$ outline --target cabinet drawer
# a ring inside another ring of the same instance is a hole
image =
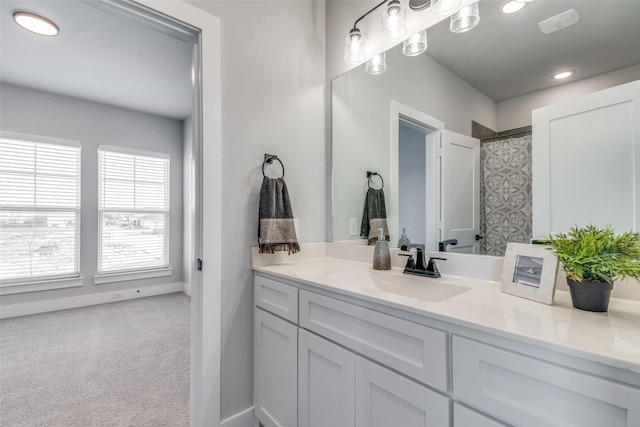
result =
[[[467,408],[456,402],[454,405],[454,427],[505,427],[504,425]]]
[[[456,397],[518,426],[527,427],[549,426],[576,427],[640,427],[640,390],[540,360],[455,336],[452,340],[453,380],[453,392]]]
[[[446,333],[368,309],[302,290],[300,290],[300,325],[391,368],[443,391],[447,391],[447,344]]]
[[[277,315],[293,323],[298,323],[298,289],[294,287],[260,276],[255,276],[254,283],[254,301],[255,305],[267,311]]]

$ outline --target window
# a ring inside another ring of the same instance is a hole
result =
[[[99,239],[98,274],[129,272],[168,267],[169,190],[169,156],[162,154],[145,152],[118,147],[100,146],[99,151]]]
[[[54,278],[79,277],[80,190],[80,144],[75,142],[14,135],[3,133],[0,139],[0,281],[7,283],[31,282]]]

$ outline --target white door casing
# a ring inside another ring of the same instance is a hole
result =
[[[200,36],[196,44],[196,52],[194,64],[194,157],[197,164],[195,202],[196,219],[192,222],[196,228],[194,256],[203,260],[203,268],[199,275],[194,275],[191,292],[191,426],[220,426],[220,370],[221,348],[221,279],[222,241],[221,236],[222,176],[221,113],[220,22],[219,18],[180,0],[137,0],[138,3],[199,30]]]

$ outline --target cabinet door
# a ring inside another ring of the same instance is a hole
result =
[[[355,355],[347,350],[304,330],[300,329],[299,334],[299,402],[299,427],[350,427],[354,425],[355,419]]]
[[[467,408],[456,402],[454,405],[454,427],[504,427],[506,426],[493,420]]]
[[[265,427],[296,427],[297,421],[297,326],[283,320],[260,309],[254,309],[254,414]]]
[[[448,398],[437,393],[383,367],[356,356],[356,427],[388,427],[392,426],[413,427],[449,427],[449,402]]]

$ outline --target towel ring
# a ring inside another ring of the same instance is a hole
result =
[[[376,172],[367,171],[368,184],[368,188],[370,189],[374,188],[371,185],[371,181],[373,176],[377,176],[380,178],[381,182],[381,188],[379,189],[383,189],[384,187],[384,181],[381,175],[380,175]]]
[[[262,170],[263,176],[267,177],[266,176],[265,171],[265,164],[272,164],[274,159],[278,161],[281,165],[282,169],[282,177],[283,179],[285,173],[285,169],[283,164],[281,160],[276,156],[278,155],[265,154],[264,156],[264,160],[262,166]]]

